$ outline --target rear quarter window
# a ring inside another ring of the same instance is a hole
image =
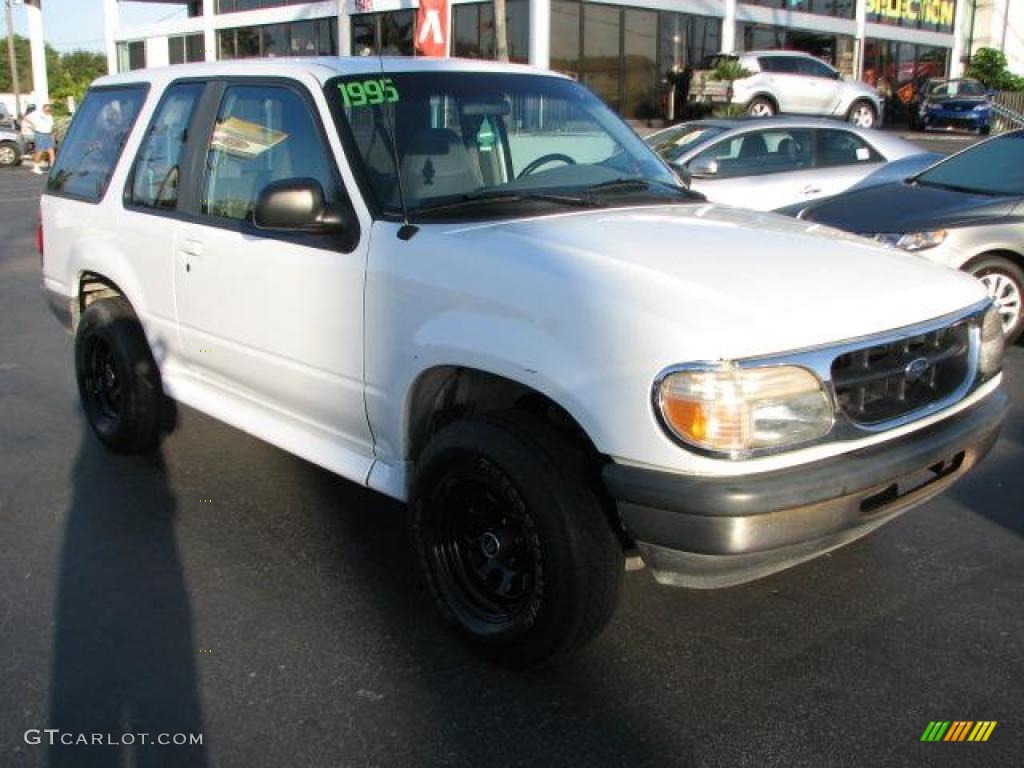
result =
[[[72,121],[69,131],[58,152],[56,162],[47,182],[47,192],[97,203],[103,198],[145,99],[148,87],[142,84],[90,90]]]

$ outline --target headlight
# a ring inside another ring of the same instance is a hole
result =
[[[916,252],[938,246],[944,241],[947,235],[947,230],[939,230],[909,233],[886,233],[874,235],[875,241],[890,247],[896,247],[911,252]]]
[[[993,303],[986,311],[983,318],[981,332],[981,346],[978,366],[982,376],[987,379],[995,375],[1001,370],[1005,344],[1002,320],[997,306]]]
[[[682,370],[670,373],[656,385],[655,400],[662,421],[672,434],[689,445],[738,458],[758,449],[787,447],[810,441],[825,435],[833,425],[833,408],[820,380],[807,369],[794,366],[771,366],[759,368],[741,368],[730,362],[704,369]]]
[[[987,104],[977,104],[973,109],[973,111],[978,112],[985,112],[990,111],[991,107]]]

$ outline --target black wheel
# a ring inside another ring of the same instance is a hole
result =
[[[13,142],[8,141],[6,142],[0,142],[0,166],[5,167],[12,167],[20,165],[21,161],[21,154],[18,145]]]
[[[965,269],[982,282],[998,308],[1002,321],[1007,344],[1012,344],[1019,338],[1024,330],[1024,309],[1021,304],[1024,297],[1024,271],[1016,263],[999,256],[988,256],[968,265]]]
[[[869,101],[863,100],[859,100],[852,104],[848,113],[847,118],[848,122],[858,127],[865,128],[871,128],[875,127],[878,121],[878,115],[875,107]]]
[[[979,129],[979,135],[986,136],[990,135],[991,131],[991,126],[985,126],[980,128]]]
[[[770,99],[763,97],[755,97],[747,105],[746,111],[749,116],[761,118],[762,117],[771,117],[775,115],[777,111],[775,105]]]
[[[418,462],[410,507],[412,538],[427,581],[444,617],[487,658],[515,667],[534,666],[562,658],[582,648],[602,631],[614,612],[623,571],[623,552],[598,498],[596,471],[578,443],[532,414],[511,412],[490,417],[456,422],[437,433]]]
[[[76,374],[80,396],[86,416],[94,432],[108,448],[121,453],[143,452],[155,446],[159,436],[163,395],[158,371],[143,331],[131,306],[125,299],[119,297],[95,301],[83,312],[76,335],[75,352]]]

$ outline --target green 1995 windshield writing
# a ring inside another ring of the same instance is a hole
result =
[[[391,78],[381,78],[343,83],[338,85],[345,108],[349,108],[370,105],[378,105],[384,103],[393,103],[399,101],[399,93]]]

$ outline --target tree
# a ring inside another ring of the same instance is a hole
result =
[[[1024,90],[1024,77],[1016,75],[1007,69],[1007,60],[1005,54],[998,49],[982,47],[972,55],[966,76],[979,80],[988,88],[995,90]]]
[[[50,83],[51,97],[55,100],[65,100],[70,96],[80,103],[86,91],[94,79],[107,74],[107,60],[105,55],[88,51],[73,51],[60,57],[59,65],[56,71],[50,69],[51,85]]]
[[[710,79],[726,83],[726,104],[723,111],[729,114],[735,112],[742,113],[742,106],[732,105],[735,81],[751,76],[753,73],[742,66],[738,59],[723,56],[718,58],[717,64],[710,74]]]

